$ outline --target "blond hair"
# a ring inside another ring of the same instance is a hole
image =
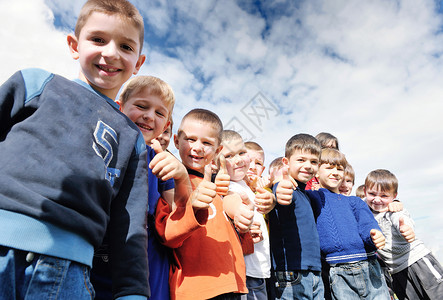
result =
[[[168,119],[172,119],[171,117],[173,109],[175,102],[175,97],[172,89],[169,84],[162,80],[156,77],[152,76],[136,76],[132,78],[125,84],[119,97],[121,104],[124,105],[129,99],[132,95],[142,90],[146,91],[146,93],[150,95],[159,97],[166,105],[169,109]]]

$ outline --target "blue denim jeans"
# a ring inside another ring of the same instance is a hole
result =
[[[389,292],[379,264],[376,259],[372,259],[351,263],[338,264],[330,267],[330,279],[332,299],[343,299],[350,300],[354,299],[379,300],[386,300],[390,299]]]
[[[64,300],[78,299],[85,300],[90,300],[94,298],[94,291],[89,279],[89,267],[85,265],[67,260],[32,253],[0,246],[0,300],[7,300],[23,299],[28,300],[47,300],[51,299]]]
[[[321,272],[303,271],[287,271],[283,272],[275,271],[276,279],[276,299],[284,299],[286,300],[301,299],[324,300],[324,289],[323,282],[321,276]]]
[[[249,293],[241,296],[241,300],[266,300],[268,299],[265,279],[261,278],[256,278],[248,276],[246,276],[246,285],[248,289]]]

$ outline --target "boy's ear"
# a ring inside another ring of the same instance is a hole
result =
[[[177,150],[178,149],[179,151],[179,139],[177,135],[178,134],[174,134],[174,144]]]
[[[146,56],[143,54],[141,54],[138,59],[133,74],[136,75],[145,61],[146,60]]]
[[[221,145],[217,148],[216,152],[216,156],[220,153],[223,148],[223,145]]]
[[[287,157],[283,157],[282,160],[283,164],[285,165],[289,165],[289,159]]]
[[[70,51],[72,58],[76,60],[79,59],[78,46],[78,41],[74,34],[68,34],[67,37],[67,41]]]
[[[123,106],[121,101],[117,99],[117,100],[114,101],[119,105],[119,109],[122,113],[122,108],[123,110],[122,106]]]

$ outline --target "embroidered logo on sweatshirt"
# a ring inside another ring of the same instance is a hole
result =
[[[120,170],[112,167],[114,155],[118,148],[118,143],[117,134],[114,129],[102,121],[100,119],[97,123],[94,133],[94,137],[95,141],[92,146],[98,156],[102,158],[106,167],[105,178],[107,180],[110,182],[111,186],[114,186],[115,180],[116,178],[120,177]]]

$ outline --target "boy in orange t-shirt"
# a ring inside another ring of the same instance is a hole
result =
[[[245,267],[241,245],[233,225],[224,212],[224,210],[234,211],[233,223],[239,228],[247,231],[252,223],[253,212],[242,200],[239,196],[227,196],[222,200],[216,191],[217,186],[210,181],[211,175],[211,162],[221,149],[220,142],[220,136],[223,129],[222,123],[216,114],[204,109],[193,109],[183,119],[177,133],[174,137],[174,143],[178,150],[183,163],[188,170],[193,192],[187,201],[176,202],[176,208],[171,212],[169,205],[160,199],[157,209],[156,227],[164,244],[172,248],[175,261],[172,265],[170,279],[171,299],[240,299],[241,293],[247,293]]]

